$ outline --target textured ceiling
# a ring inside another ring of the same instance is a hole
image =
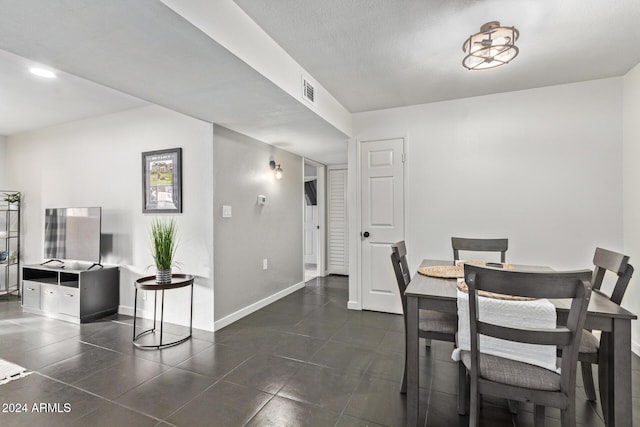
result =
[[[357,0],[234,0],[240,7],[350,111],[357,112],[525,89],[623,75],[640,61],[640,1],[636,0]],[[463,41],[483,24],[496,19],[507,26],[515,25],[520,31],[520,54],[511,64],[490,70],[468,71],[461,66]]]
[[[101,2],[90,0],[59,1],[33,0],[26,2],[0,0],[0,49],[37,61],[68,73],[133,96],[209,122],[216,123],[260,140],[324,163],[331,164],[346,162],[346,136],[167,7],[157,0],[112,0]]]
[[[365,111],[623,75],[640,61],[640,0],[282,0],[234,0],[243,10],[351,112]],[[157,0],[32,0],[26,1],[0,0],[0,134],[9,134],[141,105],[151,102],[209,122],[213,122],[326,164],[346,163],[346,136]],[[520,55],[511,64],[492,70],[472,72],[462,68],[462,42],[482,24],[493,19],[520,29]],[[35,61],[63,71],[56,83],[38,81],[24,74],[24,68]]]

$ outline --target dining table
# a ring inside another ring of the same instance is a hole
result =
[[[637,316],[611,301],[608,296],[598,291],[593,291],[589,304],[584,328],[602,331],[598,372],[601,402],[606,426],[632,427],[631,344],[631,323]],[[440,312],[457,314],[457,279],[427,276],[416,272],[405,291],[407,299],[406,347],[407,357],[407,426],[417,426],[419,416],[419,351],[418,318],[419,309],[435,310]],[[566,321],[571,300],[555,300],[551,302],[556,306],[557,321],[560,326]],[[424,259],[420,266],[454,266],[454,261]],[[526,266],[514,265],[514,269],[530,271],[549,271],[553,269],[543,266]]]

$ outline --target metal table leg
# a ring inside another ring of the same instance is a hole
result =
[[[133,328],[133,339],[135,342],[136,336],[136,321],[137,315],[136,317],[137,311],[137,298],[138,290],[139,289],[135,288],[134,299],[134,309]]]
[[[165,290],[160,288],[161,293],[160,320],[160,333],[159,344],[144,345],[137,342],[140,337],[149,333],[155,332],[157,321],[157,296],[158,290],[155,290],[154,301],[154,312],[153,327],[149,329],[136,334],[137,301],[137,297],[138,287],[135,291],[134,312],[134,321],[133,344],[140,349],[149,350],[161,349],[180,344],[188,340],[192,337],[193,311],[193,283],[191,283],[190,308],[189,333],[187,336],[172,342],[163,342],[164,320],[164,304],[165,298],[164,294]]]

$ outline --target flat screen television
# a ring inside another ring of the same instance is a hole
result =
[[[89,262],[99,264],[100,260],[101,226],[101,207],[68,207],[66,208],[46,208],[45,216],[44,258],[52,260],[68,260]]]

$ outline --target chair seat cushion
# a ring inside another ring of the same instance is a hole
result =
[[[541,367],[488,354],[479,354],[480,377],[491,381],[514,386],[532,389],[550,391],[556,391],[560,390],[560,382],[561,376],[557,373]],[[461,359],[468,370],[471,369],[470,351],[461,351]]]
[[[457,330],[457,315],[429,310],[421,310],[419,312],[419,329],[424,331],[454,334]]]
[[[597,353],[599,350],[599,339],[590,332],[586,330],[583,330],[579,351],[581,353]]]

